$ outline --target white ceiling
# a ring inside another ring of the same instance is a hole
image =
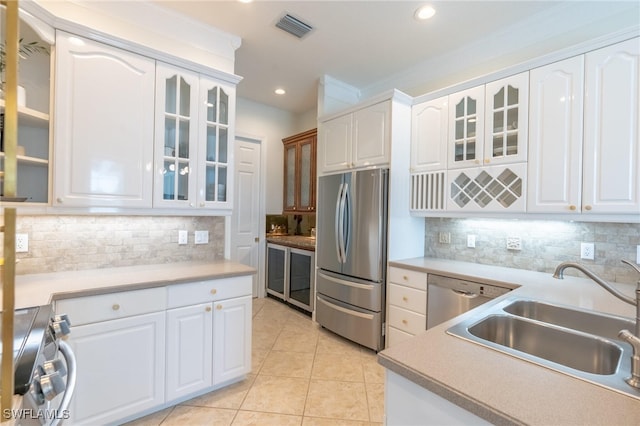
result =
[[[478,75],[486,73],[599,36],[627,28],[640,28],[640,2],[636,0],[624,1],[430,1],[280,1],[257,0],[247,4],[232,0],[223,1],[153,0],[164,7],[169,8],[242,38],[242,45],[236,52],[235,72],[244,78],[238,87],[238,96],[297,113],[312,110],[316,104],[318,79],[325,74],[360,89],[365,94],[373,94],[395,87],[414,96]],[[304,38],[299,39],[276,28],[275,24],[286,12],[311,25],[315,29]],[[427,2],[434,5],[438,13],[431,20],[420,22],[412,18],[416,9]],[[274,89],[278,87],[286,88],[285,96],[275,96]]]

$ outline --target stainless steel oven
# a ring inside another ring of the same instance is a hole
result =
[[[10,413],[15,425],[54,426],[69,418],[68,407],[75,387],[76,367],[73,351],[61,338],[69,333],[70,325],[67,316],[54,316],[51,304],[20,309],[14,312],[14,393],[20,401],[18,405]]]

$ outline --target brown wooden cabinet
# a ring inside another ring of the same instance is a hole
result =
[[[317,129],[313,129],[286,138],[282,140],[284,145],[284,176],[283,213],[292,213],[296,214],[315,213],[316,195],[316,157]]]

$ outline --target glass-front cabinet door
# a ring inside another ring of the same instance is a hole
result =
[[[484,132],[484,85],[449,95],[449,144],[448,169],[477,166],[481,164]]]
[[[235,96],[233,87],[223,85],[212,79],[201,76],[200,81],[200,138],[199,153],[200,157],[198,175],[198,207],[222,207],[226,205],[231,205],[230,189],[232,184],[232,175],[229,167],[232,161],[233,134],[231,134]]]
[[[156,142],[155,163],[156,173],[154,189],[154,206],[159,207],[186,208],[195,207],[196,199],[196,180],[198,105],[198,75],[193,73],[164,64],[158,63],[156,70]]]
[[[483,164],[490,165],[527,161],[528,115],[529,71],[500,80],[489,83],[485,86],[486,102],[485,110],[487,117],[484,155]]]
[[[314,213],[316,201],[315,196],[317,129],[313,129],[283,139],[284,149],[284,177],[283,212],[288,213],[300,214],[303,213]]]

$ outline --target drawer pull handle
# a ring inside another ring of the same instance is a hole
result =
[[[405,325],[409,324],[408,323],[408,321],[404,319],[403,318],[402,323]]]
[[[217,290],[215,289],[211,289],[210,293],[213,295],[215,295],[217,292]]]
[[[212,310],[213,309],[209,306],[208,305],[205,309],[206,312],[211,312]]]
[[[216,306],[217,311],[218,310],[221,310],[222,308],[222,304],[221,306],[220,304]]]
[[[120,309],[120,305],[116,303],[117,304],[113,304],[112,307],[112,308],[114,311],[118,311]]]
[[[407,300],[409,299],[405,296],[403,296],[402,300],[405,302],[409,301]]]

